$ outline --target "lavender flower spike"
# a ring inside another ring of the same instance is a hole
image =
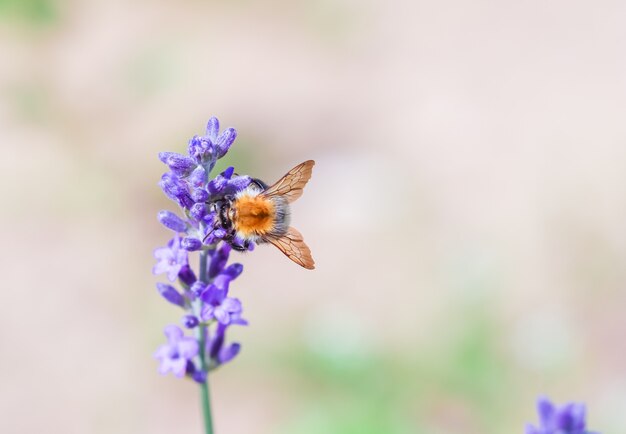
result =
[[[537,402],[537,409],[541,425],[537,428],[529,424],[526,428],[526,434],[600,434],[586,430],[586,409],[584,404],[580,403],[569,403],[559,407],[555,406],[551,401],[544,397],[540,397]]]
[[[159,362],[159,371],[163,374],[170,372],[180,378],[188,378],[200,385],[206,434],[213,434],[207,382],[209,372],[231,361],[240,353],[241,344],[227,342],[228,329],[234,325],[248,325],[242,317],[243,309],[240,299],[230,295],[232,282],[241,274],[243,267],[238,263],[228,264],[231,246],[222,239],[228,234],[224,229],[215,227],[216,214],[214,205],[216,201],[228,200],[250,184],[251,178],[247,176],[237,176],[232,166],[217,176],[210,174],[217,160],[226,154],[238,135],[234,129],[228,128],[220,133],[218,120],[214,117],[209,120],[205,136],[194,136],[188,143],[188,155],[171,152],[161,152],[158,157],[166,166],[166,172],[162,175],[159,184],[165,195],[180,207],[181,212],[161,211],[157,214],[158,221],[176,234],[164,247],[157,248],[153,253],[157,261],[152,270],[154,274],[165,274],[170,283],[157,283],[158,292],[169,303],[184,311],[182,318],[177,314],[180,322],[193,336],[186,336],[179,326],[170,325],[165,328],[167,343],[160,346],[154,355]],[[189,255],[199,256],[199,266],[194,269],[189,262]]]

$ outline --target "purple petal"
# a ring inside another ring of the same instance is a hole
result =
[[[238,313],[242,311],[241,301],[236,298],[233,298],[229,297],[225,299],[224,300],[221,305],[222,309],[229,313]]]
[[[158,370],[159,373],[163,375],[168,373],[171,369],[171,359],[169,358],[164,358],[160,360],[160,364]]]
[[[177,326],[175,325],[169,325],[164,328],[164,333],[171,345],[179,341],[184,335],[183,331]]]
[[[172,252],[170,247],[161,247],[156,249],[155,249],[153,253],[155,258],[158,259],[168,259],[172,256]]]
[[[556,418],[556,427],[562,430],[568,431],[575,431],[584,429],[585,425],[585,406],[581,404],[571,403],[561,408],[558,412]]]
[[[248,325],[248,321],[242,318],[240,313],[232,313],[231,315],[230,324],[233,325],[237,325],[246,326]]]
[[[201,310],[200,317],[203,321],[209,321],[213,319],[214,317],[214,307],[211,305],[204,305]]]
[[[183,338],[178,342],[177,347],[179,355],[187,359],[190,359],[194,357],[198,354],[198,343],[195,339],[191,338]]]
[[[571,411],[572,415],[573,427],[575,429],[581,430],[585,428],[586,424],[586,405],[577,403],[579,404],[573,404]]]
[[[533,426],[529,424],[526,427],[525,434],[543,434],[538,429]]]
[[[169,358],[172,351],[172,347],[168,344],[162,344],[164,345],[159,346],[153,355],[154,358],[159,359]]]
[[[176,359],[171,359],[167,360],[168,368],[176,377],[181,378],[185,376],[186,372],[187,360],[184,358],[180,358]]]
[[[187,265],[188,263],[188,254],[185,250],[181,249],[180,248],[180,238],[176,237],[175,243],[172,250],[175,254],[175,259],[177,263],[183,265]]]
[[[218,322],[222,324],[227,325],[230,323],[230,317],[229,313],[225,311],[225,310],[222,306],[218,306],[214,308],[213,314]]]
[[[170,266],[167,272],[167,277],[170,282],[174,282],[178,277],[179,273],[183,266],[176,264]]]
[[[152,273],[156,275],[168,272],[170,267],[167,261],[161,261],[159,262],[153,266]]]
[[[540,397],[537,402],[537,410],[539,415],[540,423],[543,428],[553,429],[555,413],[556,410],[554,405],[545,397]]]

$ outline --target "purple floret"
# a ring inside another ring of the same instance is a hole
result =
[[[178,327],[174,325],[170,325],[165,328],[164,333],[167,338],[168,343],[161,345],[153,356],[160,361],[159,373],[164,374],[171,372],[176,376],[180,378],[186,375],[188,363],[198,354],[198,343],[194,338],[188,337],[184,337],[183,331]]]
[[[174,282],[183,268],[188,264],[188,252],[180,247],[180,239],[176,237],[169,241],[166,247],[157,248],[154,252],[154,256],[158,261],[153,268],[153,274],[159,274],[166,273],[168,278],[172,282]]]
[[[580,403],[570,403],[560,406],[555,406],[548,398],[542,397],[537,400],[537,409],[541,426],[537,427],[529,424],[526,428],[526,434],[599,434],[586,430],[586,408],[584,404]]]

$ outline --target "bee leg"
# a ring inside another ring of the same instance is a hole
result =
[[[214,226],[206,235],[203,239],[202,241],[203,245],[209,237],[209,236],[213,234],[213,233],[216,229]]]
[[[222,239],[226,242],[235,250],[238,251],[246,251],[247,247],[245,246],[246,242],[244,240],[244,245],[239,244],[237,241],[236,236],[236,231],[232,230]]]
[[[234,250],[242,252],[248,250],[249,242],[248,242],[244,240],[242,245],[241,245],[235,236],[234,232],[233,231],[232,237],[230,241],[230,244]]]
[[[230,244],[233,249],[237,251],[244,252],[249,250],[250,242],[246,240],[241,244],[239,244],[233,241]]]
[[[247,251],[247,248],[241,245],[233,243],[230,244],[233,249],[237,251],[244,252],[242,251]]]
[[[215,221],[214,222],[210,231],[208,232],[207,233],[203,239],[202,241],[203,245],[209,237],[215,232],[215,230],[219,229],[219,222]]]

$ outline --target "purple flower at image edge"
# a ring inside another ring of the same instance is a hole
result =
[[[586,430],[586,408],[584,404],[580,403],[570,403],[560,406],[556,406],[548,399],[544,397],[540,397],[537,401],[537,411],[539,415],[540,425],[538,428],[529,424],[526,428],[526,434],[600,434]]]

